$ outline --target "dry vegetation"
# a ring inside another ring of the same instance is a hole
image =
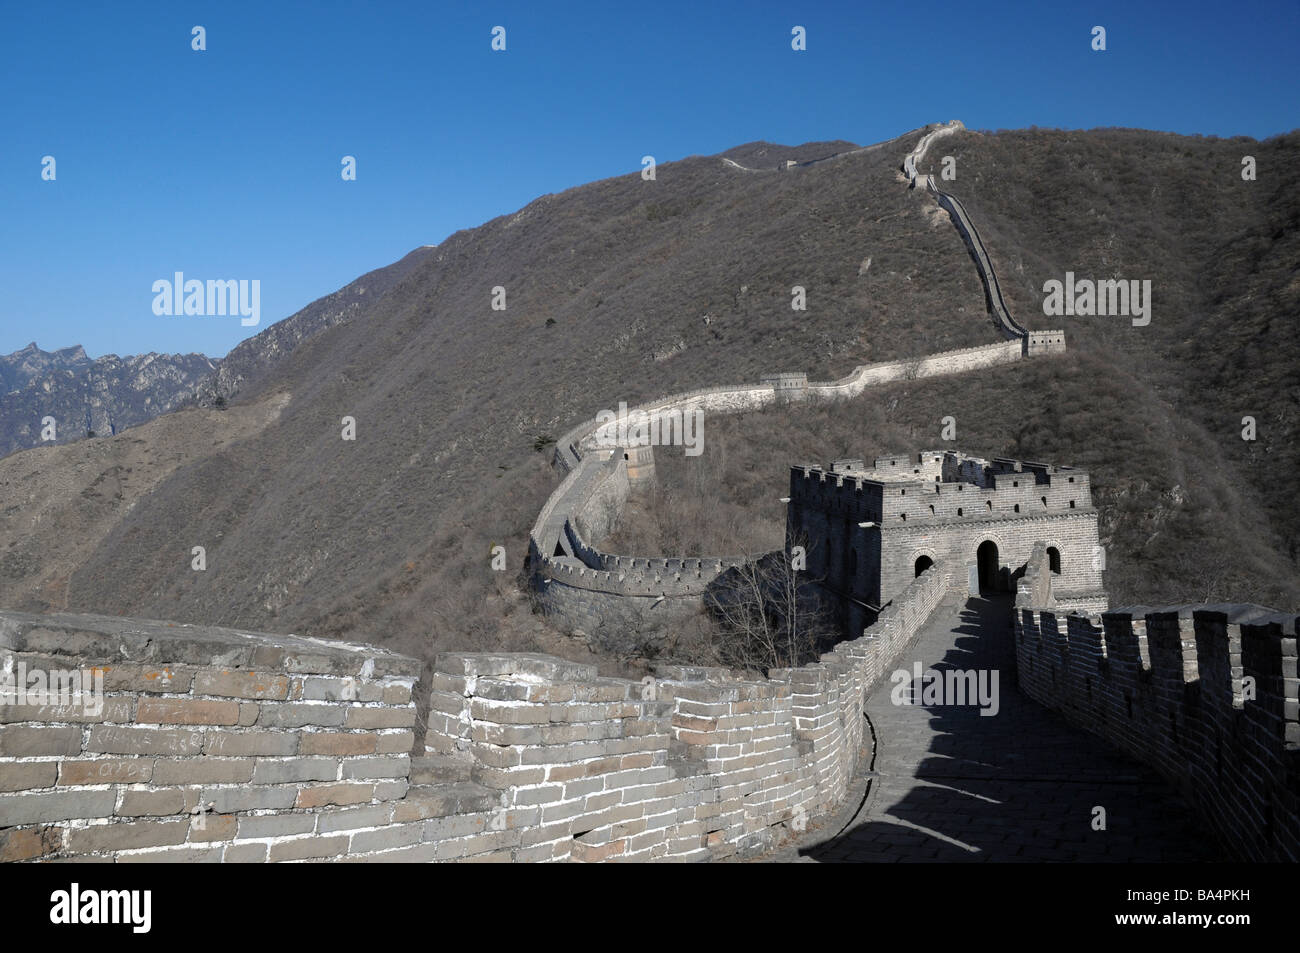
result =
[[[690,388],[754,380],[767,371],[806,370],[815,380],[841,376],[856,365],[993,341],[977,275],[955,230],[896,179],[902,145],[790,172],[741,173],[710,157],[660,165],[657,183],[626,175],[544,198],[411,259],[383,294],[367,297],[345,321],[288,343],[267,330],[264,351],[245,355],[231,410],[280,392],[294,395],[277,420],[239,441],[216,446],[199,430],[175,469],[158,473],[149,492],[105,521],[81,520],[68,499],[62,532],[83,534],[67,597],[68,608],[374,641],[427,659],[444,649],[534,648],[590,658],[535,617],[518,582],[529,526],[556,482],[547,441],[596,411]],[[1145,330],[1111,317],[1068,322],[1071,354],[1060,361],[892,386],[841,406],[798,406],[735,418],[709,417],[702,462],[660,458],[666,489],[619,528],[619,547],[682,554],[779,543],[789,464],[937,446],[940,417],[955,414],[961,449],[1076,464],[1093,470],[1114,600],[1153,603],[1225,598],[1296,608],[1299,511],[1289,499],[1296,462],[1297,136],[1249,144],[1106,130],[1090,133],[965,134],[931,158],[956,150],[960,178],[950,185],[979,225],[1017,316],[1040,328],[1041,281],[1065,272],[1155,280],[1155,318]],[[27,583],[48,573],[38,552],[0,579],[0,605],[38,610],[58,606]],[[1236,170],[1244,148],[1260,157],[1261,181],[1244,191]],[[57,447],[40,464],[56,484],[75,447]],[[1259,415],[1260,442],[1239,440],[1241,414]],[[189,571],[189,546],[207,546],[209,571]],[[791,285],[808,287],[808,313],[790,312]],[[491,311],[488,288],[508,287],[509,311]],[[490,570],[492,545],[507,547],[508,572]],[[357,418],[357,442],[339,440],[341,416]],[[823,143],[792,152],[799,159],[835,151]]]

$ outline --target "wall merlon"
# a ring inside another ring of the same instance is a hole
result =
[[[1069,615],[1064,626],[1054,612],[1017,605],[1015,616],[1017,663],[1021,688],[1040,703],[1063,712],[1067,719],[1153,767],[1175,784],[1213,830],[1228,853],[1245,861],[1300,861],[1300,760],[1295,757],[1300,736],[1300,681],[1281,675],[1295,664],[1295,619],[1257,606],[1229,605],[1125,608],[1097,616]],[[1255,683],[1251,693],[1242,691],[1247,681]]]

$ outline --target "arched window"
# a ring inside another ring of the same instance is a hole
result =
[[[1048,547],[1046,551],[1048,558],[1050,571],[1055,574],[1060,574],[1061,570],[1061,560],[1059,550],[1055,547]]]
[[[993,508],[992,505],[992,501],[990,500],[986,502],[986,506],[987,510],[991,512]]]
[[[1020,510],[1020,505],[1018,504],[1014,504],[1014,512],[1019,514]]]
[[[962,517],[963,513],[963,508],[959,507],[957,510],[957,515]]]
[[[928,555],[922,555],[916,559],[914,566],[914,575],[918,577],[933,565],[933,561]]]
[[[1047,508],[1047,500],[1045,496],[1043,496],[1042,498],[1041,496],[1041,501],[1043,508]]]
[[[930,505],[929,508],[930,512],[932,515],[935,513],[935,509],[934,505]]]

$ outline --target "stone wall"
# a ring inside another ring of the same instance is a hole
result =
[[[408,792],[415,711],[412,694],[420,663],[371,646],[110,617],[0,613],[0,665],[13,674],[88,671],[104,691],[59,699],[12,691],[0,699],[0,817],[0,860],[93,856],[122,861],[268,861],[368,855],[385,844],[373,831],[387,822]]]
[[[615,426],[593,418],[574,427],[557,441],[554,457],[556,467],[569,475],[547,502],[530,538],[530,574],[544,610],[562,624],[587,631],[606,616],[621,625],[651,621],[651,606],[661,619],[677,618],[702,609],[704,592],[713,580],[701,572],[683,575],[669,566],[654,565],[654,561],[606,555],[593,548],[603,534],[595,526],[609,524],[618,507],[599,520],[591,519],[596,499],[622,501],[626,495],[627,473],[590,466],[586,462],[593,453],[623,455],[608,448]],[[973,225],[957,200],[937,189],[931,176],[918,176],[916,166],[934,141],[964,128],[957,120],[929,130],[903,160],[904,173],[914,185],[923,179],[948,211],[976,261],[996,324],[1008,339],[1000,343],[859,366],[844,378],[829,382],[808,382],[800,371],[766,375],[759,384],[721,386],[674,394],[628,410],[628,416],[649,418],[694,412],[731,413],[762,408],[782,399],[822,398],[850,399],[873,387],[893,382],[968,372],[1066,350],[1064,331],[1029,332],[1017,325],[1005,307],[990,260]],[[724,557],[709,557],[701,562],[722,570],[729,561]],[[906,583],[896,572],[890,577],[891,595]],[[603,492],[601,481],[621,479],[624,484]],[[620,592],[634,602],[621,606],[616,602]],[[583,537],[589,545],[574,547],[574,536]],[[621,558],[631,564],[626,567],[617,564]]]
[[[1297,697],[1296,619],[1254,606],[1229,605],[1117,610],[1099,615],[1066,614],[1032,606],[1033,584],[1020,594],[1014,615],[1019,686],[1037,702],[1062,713],[1071,723],[1106,740],[1173,782],[1231,855],[1245,861],[1300,862],[1300,702]]]
[[[949,581],[938,567],[917,581],[866,633],[812,664],[755,680],[722,670],[667,668],[647,683],[598,677],[595,668],[541,655],[450,654],[437,658],[425,752],[412,759],[416,662],[372,646],[99,616],[0,614],[0,665],[21,674],[92,669],[104,689],[61,705],[5,698],[0,710],[0,861],[77,858],[104,861],[268,862],[303,860],[705,860],[769,848],[791,824],[834,808],[845,794],[861,745],[864,694],[886,673],[938,603]]]
[[[875,605],[889,601],[911,584],[919,558],[963,568],[978,564],[978,551],[985,542],[994,543],[1004,588],[1010,588],[1015,573],[1028,562],[1037,542],[1056,550],[1057,568],[1054,582],[1059,600],[1076,599],[1078,607],[1106,608],[1095,510],[1091,504],[1089,474],[1077,469],[1023,464],[1024,470],[960,469],[963,475],[984,481],[985,486],[962,482],[933,482],[938,465],[956,475],[951,453],[928,452],[917,457],[880,457],[870,472],[836,472],[796,465],[791,471],[788,533],[808,537],[808,574],[841,598]]]

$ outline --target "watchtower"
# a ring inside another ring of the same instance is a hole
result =
[[[876,458],[871,469],[853,465],[859,461],[837,461],[831,467],[793,466],[787,517],[788,544],[806,546],[808,575],[855,617],[854,607],[868,611],[888,603],[935,561],[968,570],[955,576],[974,594],[1013,591],[1036,542],[1046,545],[1055,590],[1066,604],[1085,604],[1094,611],[1106,605],[1102,578],[1103,564],[1088,472],[1074,468],[1000,458],[990,461],[955,451],[934,450],[917,454]]]

